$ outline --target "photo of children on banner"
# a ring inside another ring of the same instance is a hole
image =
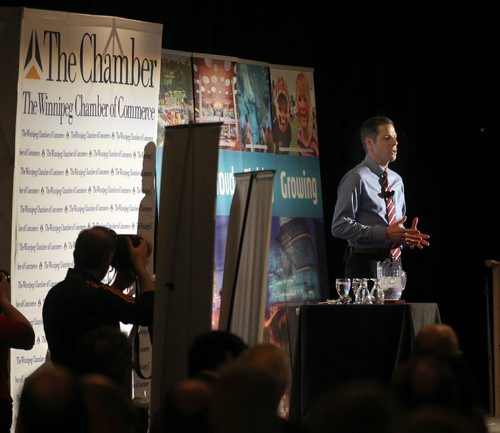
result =
[[[280,153],[289,151],[292,137],[292,133],[290,111],[290,101],[286,82],[284,77],[281,76],[276,79],[276,84],[274,88],[274,95],[273,99],[274,103],[274,110],[275,116],[273,120],[273,137],[277,152]]]
[[[298,73],[296,80],[296,108],[297,130],[297,144],[299,148],[298,153],[305,156],[319,156],[318,144],[316,130],[314,126],[311,96],[311,87],[308,79],[305,73]]]

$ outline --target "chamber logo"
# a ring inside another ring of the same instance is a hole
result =
[[[137,43],[136,36],[120,37],[117,28],[113,25],[107,37],[101,33],[88,31],[81,34],[80,41],[67,45],[63,32],[52,30],[46,30],[40,31],[32,30],[24,66],[25,78],[52,82],[71,83],[78,81],[88,84],[114,84],[137,87],[153,88],[158,72],[159,64],[157,59],[141,52],[142,44]]]
[[[37,33],[34,31],[32,31],[29,45],[28,50],[25,61],[24,70],[27,71],[25,78],[29,79],[33,79],[40,80],[40,74],[43,70],[39,46]]]

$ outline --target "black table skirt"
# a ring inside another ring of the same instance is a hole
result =
[[[351,380],[372,379],[388,384],[396,367],[411,356],[416,334],[424,325],[441,322],[437,303],[408,303],[403,304],[369,305],[307,305],[288,307],[287,311],[292,361],[292,385],[290,407],[290,419],[301,422],[311,406],[321,394]]]

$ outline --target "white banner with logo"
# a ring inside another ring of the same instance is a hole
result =
[[[75,240],[80,230],[95,225],[105,225],[120,233],[141,233],[153,240],[154,228],[154,166],[161,51],[162,25],[116,18],[24,9],[21,28],[15,150],[11,267],[12,275],[12,302],[32,323],[36,336],[36,346],[30,351],[12,351],[11,362],[12,396],[16,399],[24,378],[44,361],[47,349],[41,314],[43,302],[48,290],[65,276],[67,269],[73,265],[72,254]]]

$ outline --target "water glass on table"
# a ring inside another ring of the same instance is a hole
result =
[[[351,280],[348,278],[337,278],[335,281],[336,288],[337,292],[339,295],[339,300],[338,300],[340,304],[347,304],[351,302],[351,297],[350,299],[349,294],[351,287]]]
[[[359,303],[358,300],[358,290],[361,284],[362,280],[362,278],[352,278],[351,283],[351,288],[354,294],[354,302],[355,304]]]
[[[358,289],[356,301],[357,304],[371,304],[371,297],[370,292],[368,288],[368,279],[366,278],[361,278],[360,284]]]

